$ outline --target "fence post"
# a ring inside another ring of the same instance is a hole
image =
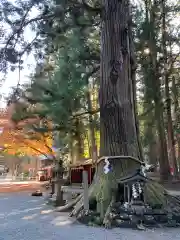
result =
[[[83,169],[83,194],[84,206],[84,210],[87,210],[88,212],[89,208],[89,204],[88,189],[88,175],[87,171],[84,171]]]

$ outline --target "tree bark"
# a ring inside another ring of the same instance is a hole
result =
[[[161,0],[162,22],[162,46],[163,50],[164,66],[164,74],[165,90],[166,104],[167,120],[168,140],[170,151],[170,157],[171,163],[173,167],[174,173],[174,177],[177,177],[178,173],[178,169],[177,164],[175,152],[174,135],[172,120],[171,107],[171,99],[169,89],[169,82],[167,60],[167,49],[166,45],[167,41],[166,24],[166,12],[165,8],[166,4],[165,0]]]
[[[135,115],[134,111],[132,95],[131,63],[130,42],[130,28],[129,24],[130,16],[129,2],[124,0],[120,1],[116,0],[103,0],[104,14],[104,18],[102,23],[101,44],[102,49],[101,54],[101,71],[99,100],[100,106],[101,142],[100,155],[102,156],[129,155],[139,157],[139,150],[137,140],[137,135],[134,115]]]
[[[89,123],[90,139],[90,152],[91,150],[90,155],[91,156],[94,163],[96,162],[97,158],[96,144],[95,133],[94,120],[92,114],[89,114]],[[90,89],[88,89],[87,95],[87,99],[88,111],[92,112],[93,108],[92,107],[91,97],[90,93]],[[87,79],[87,83],[89,84],[89,82]]]
[[[150,113],[148,116],[147,122],[146,120],[144,125],[145,129],[145,147],[146,145],[148,150],[147,152],[148,158],[150,163],[154,165],[158,164],[157,163],[158,156],[158,152],[159,148],[157,147],[156,134],[154,127],[153,128],[152,116]]]
[[[156,13],[155,11],[159,4],[158,1],[155,0],[154,3],[153,7],[151,7],[150,12],[149,23],[151,27],[150,30],[148,42],[150,51],[150,58],[149,56],[150,62],[149,61],[150,67],[150,76],[151,86],[153,93],[153,98],[155,105],[155,115],[158,134],[160,145],[160,159],[159,157],[160,170],[161,180],[165,180],[169,179],[170,175],[170,170],[168,158],[167,147],[164,122],[163,109],[162,97],[160,85],[161,87],[161,85],[159,77],[159,71],[157,61],[157,56],[156,35],[155,31],[156,17]]]
[[[173,96],[174,108],[173,110],[175,121],[176,136],[178,148],[178,157],[177,155],[178,161],[178,166],[180,163],[180,134],[179,130],[180,116],[178,97],[178,91],[176,83],[176,80],[174,76],[172,78],[172,90]]]
[[[103,16],[101,34],[101,70],[99,98],[100,108],[100,129],[101,133],[100,140],[101,141],[100,152],[100,156],[111,156],[124,155],[123,157],[109,158],[110,163],[113,169],[107,174],[104,174],[104,157],[98,163],[96,173],[93,182],[89,188],[89,197],[95,197],[97,204],[97,211],[102,219],[105,227],[109,227],[111,223],[111,208],[114,203],[118,187],[118,178],[127,176],[128,172],[133,171],[141,166],[140,162],[133,159],[132,161],[131,155],[138,159],[140,151],[138,141],[135,113],[132,77],[132,70],[133,62],[131,50],[132,46],[130,29],[130,5],[128,1],[124,0],[102,0]],[[164,195],[164,188],[157,184],[151,182],[146,185],[144,196],[147,201],[151,205],[158,203],[166,203],[166,198]],[[76,204],[71,216],[78,216],[78,214],[83,208],[83,197]],[[158,125],[162,140],[166,139],[164,135],[164,129]],[[157,104],[160,104],[160,99],[158,99]],[[163,120],[161,117],[159,120]]]
[[[83,157],[84,152],[83,151],[82,142],[81,129],[82,131],[81,127],[82,129],[81,124],[83,123],[79,121],[81,120],[77,118],[77,120],[76,118],[74,125],[75,123],[74,141],[76,143],[72,144],[74,145],[74,162],[76,162],[80,161]]]
[[[63,161],[60,159],[58,163],[57,168],[56,181],[55,181],[57,185],[56,202],[56,206],[59,206],[64,204],[63,195],[62,189],[63,181],[63,176],[64,170],[63,165]]]

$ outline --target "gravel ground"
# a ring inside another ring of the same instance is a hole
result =
[[[96,228],[88,227],[75,223],[72,218],[68,218],[67,214],[52,213],[50,208],[45,205],[43,198],[29,196],[31,195],[27,193],[16,193],[12,194],[0,194],[0,240],[67,240],[71,240],[75,239],[82,240],[147,240],[169,240],[171,239],[176,240],[180,240],[180,229],[162,229],[143,231],[138,231],[127,229],[119,229],[107,230],[100,228]]]

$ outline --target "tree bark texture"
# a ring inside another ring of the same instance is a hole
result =
[[[102,24],[101,39],[101,71],[99,100],[100,104],[101,144],[100,155],[102,156],[129,155],[139,157],[139,150],[137,140],[137,136],[134,113],[133,99],[132,94],[133,94],[131,74],[131,66],[130,31],[130,9],[129,2],[124,0],[121,1],[117,0],[103,0],[102,2],[104,11]]]
[[[176,137],[178,148],[177,158],[178,160],[178,165],[180,165],[180,138],[179,129],[180,119],[180,115],[178,97],[178,88],[175,77],[173,77],[172,80],[172,85],[173,101],[174,105],[173,114],[175,121]]]
[[[91,142],[90,147],[90,155],[94,163],[95,161],[96,163],[97,157],[97,152],[95,151],[96,147],[95,129],[94,120],[93,116],[91,115],[93,114],[89,114],[89,123],[90,139],[90,144]],[[87,99],[88,111],[90,111],[90,113],[93,109],[90,95],[90,90],[88,90],[87,95]],[[89,83],[88,79],[87,81],[88,85]]]
[[[150,55],[150,74],[151,88],[153,92],[153,98],[155,105],[155,115],[158,134],[160,145],[160,156],[159,160],[160,168],[160,174],[162,179],[168,179],[170,175],[170,170],[168,158],[167,147],[164,122],[163,109],[162,97],[161,90],[161,83],[159,77],[158,70],[159,72],[157,61],[157,55],[156,36],[155,29],[156,19],[156,15],[155,10],[159,3],[155,0],[153,6],[150,10],[150,17],[149,22],[153,27],[150,28],[149,40],[148,45],[149,43]]]
[[[96,173],[94,177],[93,182],[89,188],[89,198],[96,198],[97,206],[97,212],[99,212],[105,226],[109,226],[111,222],[110,217],[111,208],[114,201],[114,195],[117,191],[118,179],[125,176],[133,170],[139,169],[142,163],[130,157],[112,157],[119,155],[133,156],[137,158],[140,156],[140,153],[137,134],[137,129],[135,117],[135,107],[133,101],[133,94],[132,69],[133,64],[131,31],[130,24],[130,3],[126,0],[102,0],[103,14],[101,34],[101,68],[99,100],[100,106],[100,128],[101,134],[100,139],[101,143],[100,154],[101,156],[113,156],[108,160],[112,166],[112,170],[108,174],[104,174],[104,157],[98,163]],[[147,187],[145,197],[151,203],[156,204],[158,198],[158,203],[165,202],[164,189],[158,185],[156,187],[153,181]],[[78,214],[83,208],[83,198],[82,196],[75,206],[71,216],[78,216]],[[161,137],[166,141],[164,129],[160,128]],[[157,99],[156,106],[161,103],[161,99]],[[163,121],[161,114],[159,120]]]
[[[172,119],[171,108],[171,100],[169,86],[169,79],[167,57],[167,45],[166,47],[167,42],[166,23],[166,11],[165,6],[166,8],[166,2],[165,0],[161,0],[162,22],[162,44],[164,60],[164,76],[165,88],[166,106],[167,118],[168,124],[167,128],[168,134],[168,143],[170,150],[170,160],[173,167],[174,173],[174,177],[176,177],[178,173],[177,160],[176,162],[175,146],[174,135]]]

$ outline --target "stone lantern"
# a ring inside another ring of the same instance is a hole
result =
[[[53,176],[53,180],[52,185],[54,185],[54,189],[52,189],[53,198],[55,198],[56,204],[57,205],[62,205],[64,203],[63,199],[62,192],[61,188],[64,182],[63,175],[64,171],[64,167],[62,166],[63,162],[61,158],[55,165],[53,169],[54,173]]]
[[[55,173],[55,177],[56,181],[64,179],[63,178],[64,169],[63,165],[63,161],[61,158],[55,165],[54,169]]]

